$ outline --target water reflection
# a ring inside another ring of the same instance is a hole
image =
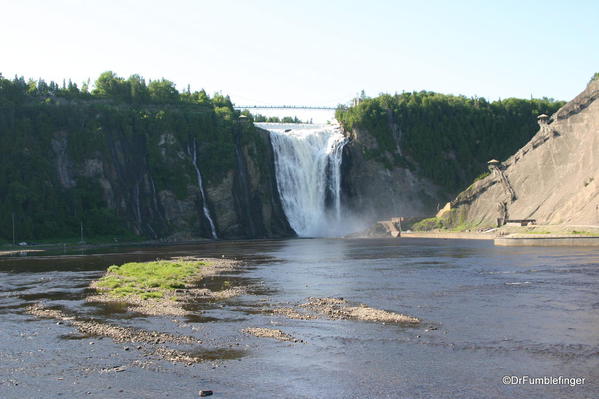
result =
[[[21,383],[7,391],[3,384],[3,397],[37,397],[40,390],[55,398],[63,389],[56,378],[77,379],[83,369],[97,370],[129,364],[128,371],[112,375],[110,385],[124,390],[118,397],[151,397],[157,392],[195,393],[198,384],[208,384],[226,397],[461,397],[465,398],[540,397],[588,398],[597,390],[595,382],[566,391],[561,387],[503,387],[501,375],[565,375],[585,377],[590,381],[599,381],[599,250],[584,248],[524,248],[494,247],[488,242],[444,240],[367,240],[301,239],[294,240],[219,242],[194,245],[111,249],[102,254],[0,258],[0,375]],[[150,317],[130,312],[126,305],[87,303],[88,283],[102,275],[107,266],[135,260],[139,261],[180,255],[237,257],[248,261],[248,268],[204,280],[203,287],[218,290],[236,286],[250,286],[247,293],[235,298],[190,304],[186,317]],[[126,326],[194,336],[203,341],[202,347],[182,349],[207,361],[188,368],[157,361],[142,368],[143,359],[109,339],[100,340],[80,335],[71,327],[24,314],[25,306],[39,302],[88,318]],[[276,307],[292,307],[305,302],[308,297],[343,297],[351,302],[414,315],[424,320],[421,326],[410,327],[345,320],[294,320],[266,311]],[[246,336],[239,331],[248,327],[276,328],[308,342],[300,345]],[[112,397],[100,372],[85,373],[86,389]]]

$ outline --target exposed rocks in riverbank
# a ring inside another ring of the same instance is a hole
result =
[[[384,323],[419,324],[421,320],[415,317],[399,313],[373,308],[363,304],[359,304],[355,305],[342,298],[321,298],[309,297],[305,303],[294,306],[272,307],[264,307],[261,312],[290,319],[303,320],[314,320],[324,317],[337,320],[357,320]]]
[[[361,304],[352,307],[347,301],[342,298],[315,298],[311,297],[306,304],[299,305],[303,307],[332,319],[353,319],[367,321],[386,323],[402,323],[417,324],[421,322],[418,318],[398,313],[377,309]]]
[[[158,344],[163,343],[188,344],[199,344],[202,342],[194,337],[186,336],[176,335],[127,327],[117,326],[92,320],[86,320],[80,319],[73,315],[68,314],[60,310],[47,308],[41,304],[35,304],[26,308],[27,313],[37,317],[54,319],[76,327],[79,332],[84,335],[108,337],[112,339],[116,342],[122,343],[126,342],[135,343]]]
[[[274,315],[281,315],[285,317],[290,319],[305,320],[317,319],[318,317],[316,315],[310,314],[304,312],[300,312],[292,307],[282,307],[280,308],[274,308],[270,310]]]
[[[420,319],[411,316],[370,307],[363,304],[353,305],[342,298],[318,298],[310,297],[307,302],[296,306],[274,307],[265,307],[260,310],[261,313],[284,317],[288,319],[303,320],[314,320],[323,318],[323,317],[335,320],[358,320],[385,324],[392,323],[414,325],[419,325]],[[304,342],[278,329],[264,328],[247,328],[242,330],[243,333],[265,338],[273,338],[281,341],[296,342]]]
[[[40,304],[35,304],[26,308],[26,313],[37,317],[58,320],[58,323],[74,327],[84,336],[107,337],[118,343],[131,343],[135,349],[142,352],[144,357],[155,358],[188,365],[213,359],[209,356],[204,356],[208,351],[187,351],[164,346],[169,344],[180,345],[195,345],[202,344],[202,341],[192,336],[178,335],[155,331],[150,331],[142,329],[118,326],[92,320],[85,320],[57,309],[48,308]],[[123,371],[122,367],[110,371]],[[129,351],[130,347],[126,346],[122,350]]]
[[[272,338],[281,341],[291,342],[295,343],[304,341],[300,340],[288,334],[279,329],[261,328],[247,328],[242,330],[243,333],[263,338]]]

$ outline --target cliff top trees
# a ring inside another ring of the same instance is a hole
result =
[[[233,110],[233,105],[229,97],[218,93],[211,98],[203,89],[192,93],[189,88],[181,94],[172,81],[163,78],[146,82],[144,78],[137,74],[132,75],[126,79],[111,71],[105,71],[95,81],[93,89],[90,93],[89,80],[83,83],[81,89],[70,80],[60,86],[54,82],[47,83],[42,79],[25,81],[23,77],[16,77],[11,80],[4,78],[0,73],[0,101],[10,101],[14,103],[19,103],[23,101],[44,100],[48,98],[62,98],[70,100],[102,100],[114,103],[124,103],[136,105],[153,104],[177,104],[181,103],[203,105],[217,107],[223,107]]]
[[[409,167],[428,177],[452,194],[464,188],[485,169],[485,162],[492,158],[505,159],[528,141],[538,129],[536,118],[540,114],[552,114],[565,103],[546,98],[529,100],[512,98],[490,102],[483,98],[447,95],[433,92],[423,91],[391,95],[384,94],[374,98],[364,98],[352,107],[339,107],[335,116],[345,128],[351,130],[355,128],[375,138],[376,148],[365,148],[365,155],[380,162],[390,169],[396,166]]]
[[[170,81],[163,78],[163,79],[152,81],[151,80],[148,86],[148,90],[151,100],[158,103],[174,103],[179,101],[179,93],[176,89],[174,83]]]
[[[124,79],[119,77],[113,71],[107,71],[102,73],[95,82],[95,88],[92,93],[92,94],[96,96],[122,100],[127,99],[130,95],[128,88],[128,85]]]

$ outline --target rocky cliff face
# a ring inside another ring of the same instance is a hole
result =
[[[506,161],[490,166],[491,172],[489,176],[476,182],[452,201],[452,210],[449,216],[452,224],[468,224],[473,226],[495,226],[498,218],[509,219],[536,219],[538,224],[599,225],[599,80],[591,81],[583,92],[550,117],[541,117],[539,121],[540,129],[530,141]]]
[[[351,140],[344,148],[342,167],[342,199],[344,204],[350,212],[367,222],[372,222],[393,217],[414,217],[430,215],[443,200],[439,188],[428,179],[420,177],[407,168],[392,166],[385,166],[378,160],[372,159],[367,155],[372,151],[380,152],[374,138],[368,133],[356,128],[346,133]],[[395,129],[398,136],[396,142],[400,142],[399,129]],[[387,165],[394,165],[391,161]],[[399,154],[402,150],[397,148]]]
[[[281,206],[274,174],[274,160],[268,132],[239,123],[234,130],[234,167],[219,173],[217,178],[208,179],[204,176],[204,193],[200,189],[193,162],[193,152],[196,151],[198,168],[203,174],[210,166],[208,159],[209,147],[196,139],[167,132],[157,135],[132,137],[115,130],[108,129],[103,132],[104,142],[89,153],[80,153],[76,159],[72,159],[67,150],[72,133],[60,131],[52,135],[50,156],[54,158],[55,174],[62,190],[77,190],[83,180],[89,185],[101,187],[102,198],[105,205],[125,221],[129,229],[138,234],[154,238],[187,239],[197,237],[211,237],[211,228],[203,210],[204,194],[209,213],[214,222],[218,238],[253,238],[290,236],[294,234],[288,223]],[[166,170],[170,174],[157,184],[157,176],[164,175]]]

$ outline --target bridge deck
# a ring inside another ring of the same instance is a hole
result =
[[[241,106],[235,105],[234,108],[237,109],[297,109],[320,110],[336,110],[336,107],[322,106],[312,106],[290,105],[249,105]]]

